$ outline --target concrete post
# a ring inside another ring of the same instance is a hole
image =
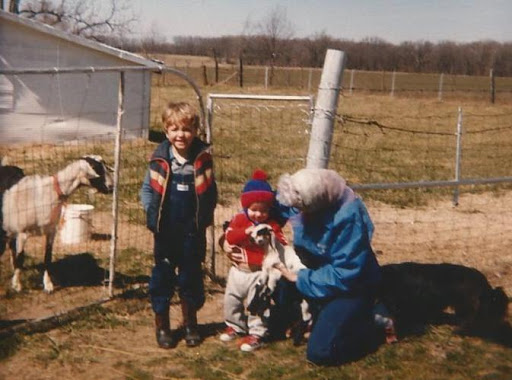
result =
[[[327,168],[329,160],[333,132],[337,109],[338,98],[341,87],[341,82],[346,59],[345,53],[338,50],[328,49],[326,55],[318,91],[317,99],[313,117],[312,128],[306,165],[307,168]]]

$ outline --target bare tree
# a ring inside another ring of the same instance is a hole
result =
[[[315,33],[311,38],[306,39],[302,45],[306,47],[308,54],[306,59],[309,66],[316,67],[321,67],[323,63],[327,49],[334,47],[334,40],[328,35],[323,31],[319,33]]]
[[[162,48],[166,43],[166,39],[165,35],[161,32],[159,27],[157,24],[153,23],[150,29],[145,36],[140,39],[142,51],[147,57],[151,53],[156,53],[162,50]]]
[[[130,5],[128,0],[111,0],[107,1],[93,0],[29,0],[25,1],[17,0],[9,0],[9,12],[17,13],[22,16],[40,21],[71,33],[93,39],[100,40],[102,35],[110,35],[113,33],[124,34],[130,31],[130,27],[137,20],[131,13]]]
[[[294,33],[294,29],[292,24],[287,17],[286,9],[280,6],[276,6],[275,8],[271,9],[257,26],[258,33],[263,37],[264,44],[263,48],[266,56],[270,64],[270,83],[271,85],[274,74],[274,67],[279,54],[283,54],[282,48],[285,46],[285,42],[292,38]]]

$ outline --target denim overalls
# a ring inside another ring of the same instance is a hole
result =
[[[172,159],[172,172],[166,193],[165,202],[162,211],[162,231],[154,235],[154,244],[155,265],[152,271],[149,287],[153,311],[158,314],[167,311],[176,286],[178,286],[180,299],[185,300],[197,310],[203,306],[205,300],[202,276],[202,263],[204,259],[205,233],[197,230],[196,211],[197,206],[192,162],[187,162],[181,165]]]

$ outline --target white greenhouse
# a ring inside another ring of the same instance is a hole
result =
[[[121,67],[131,66],[157,68],[157,63],[134,54],[64,32],[36,21],[31,20],[0,10],[0,143],[32,142],[39,143],[66,141],[98,136],[106,136],[114,134],[116,130],[118,105],[119,73],[114,71],[82,72],[58,72],[62,69]],[[148,133],[151,89],[151,71],[142,70],[126,71],[123,128],[126,137],[146,137]],[[24,69],[36,71],[52,69],[53,73],[20,73]],[[15,75],[5,70],[17,70]]]

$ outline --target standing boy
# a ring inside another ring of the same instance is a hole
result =
[[[163,128],[167,138],[154,150],[141,190],[141,199],[147,218],[147,226],[154,234],[154,264],[149,285],[149,290],[152,308],[155,314],[156,338],[158,345],[163,348],[170,348],[176,345],[176,338],[171,334],[169,314],[170,302],[177,285],[181,304],[186,345],[190,347],[197,346],[201,340],[197,327],[197,312],[203,305],[205,301],[202,266],[205,256],[206,243],[205,230],[213,221],[213,214],[217,199],[217,190],[214,178],[212,157],[208,151],[209,146],[198,138],[199,118],[194,109],[187,103],[168,103],[162,115]]]

